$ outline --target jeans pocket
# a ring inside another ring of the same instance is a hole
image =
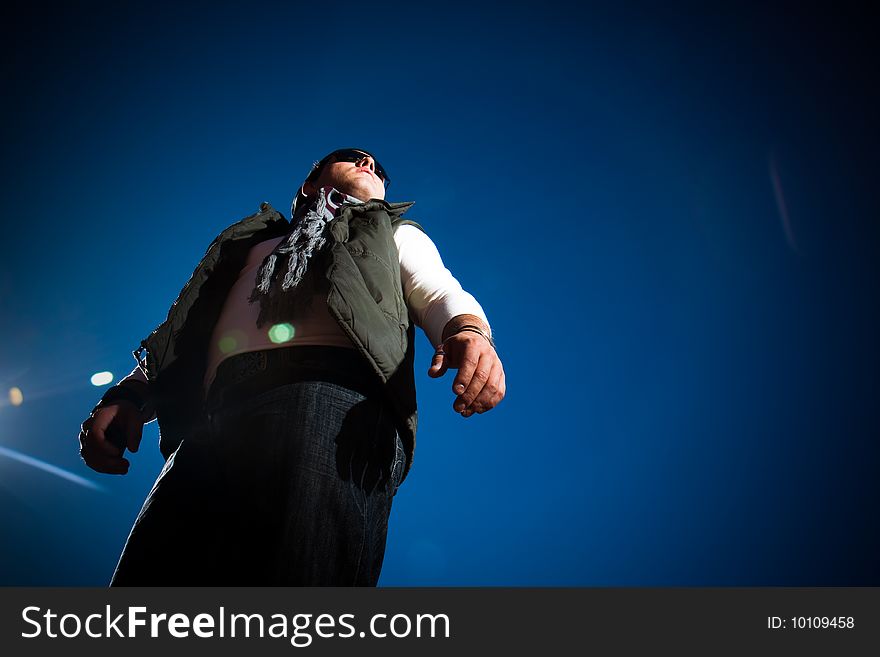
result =
[[[223,402],[208,409],[208,428],[210,439],[215,440],[218,434],[230,434],[230,427],[244,425],[243,434],[252,433],[246,430],[248,423],[253,422],[254,418],[268,416],[283,416],[285,412],[285,399],[288,393],[285,387],[278,387],[250,396],[239,398],[224,398]]]

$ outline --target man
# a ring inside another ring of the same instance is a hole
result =
[[[453,410],[466,417],[492,409],[505,396],[505,378],[483,310],[444,267],[436,248],[418,225],[401,216],[413,203],[388,203],[384,198],[389,175],[370,153],[357,149],[340,149],[317,161],[293,201],[290,223],[267,204],[216,237],[164,321],[137,349],[138,368],[107,392],[83,424],[80,439],[82,460],[101,473],[126,474],[129,464],[123,449],[137,452],[144,423],[157,417],[165,465],[134,523],[110,585],[376,585],[382,564],[392,499],[411,466],[415,445],[416,411],[413,366],[414,321],[437,346],[427,374],[436,378],[455,367]]]

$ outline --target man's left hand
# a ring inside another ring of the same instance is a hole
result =
[[[450,368],[457,368],[458,372],[453,382],[452,388],[456,398],[453,404],[453,409],[464,417],[469,417],[475,413],[483,413],[493,408],[504,398],[506,390],[505,376],[502,364],[494,348],[486,337],[471,331],[462,331],[446,339],[434,356],[427,374],[433,378],[440,378]]]

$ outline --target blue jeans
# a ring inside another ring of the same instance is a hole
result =
[[[244,377],[250,385],[226,388],[227,394],[212,395],[206,429],[183,441],[166,463],[135,522],[111,582],[111,586],[196,585],[375,586],[382,567],[391,505],[405,467],[404,449],[392,415],[379,393],[340,383],[331,371],[322,371],[321,360],[297,364],[299,375],[260,386],[262,371]],[[330,348],[299,348],[314,354]]]

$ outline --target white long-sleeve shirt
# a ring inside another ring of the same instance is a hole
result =
[[[306,315],[297,321],[292,338],[278,344],[269,338],[268,327],[257,329],[256,322],[259,312],[259,303],[249,303],[248,298],[253,288],[257,270],[265,258],[283,238],[274,238],[256,244],[249,252],[245,263],[228,295],[210,340],[204,387],[206,393],[214,379],[218,365],[226,358],[244,352],[291,346],[319,345],[355,348],[328,310],[325,299],[316,298]],[[408,223],[396,227],[393,235],[398,252],[404,298],[413,321],[424,331],[433,345],[442,342],[442,330],[451,318],[462,314],[476,315],[488,323],[482,308],[475,298],[465,290],[445,266],[435,245],[425,233]],[[139,367],[121,381],[132,379],[146,382],[146,378]]]

